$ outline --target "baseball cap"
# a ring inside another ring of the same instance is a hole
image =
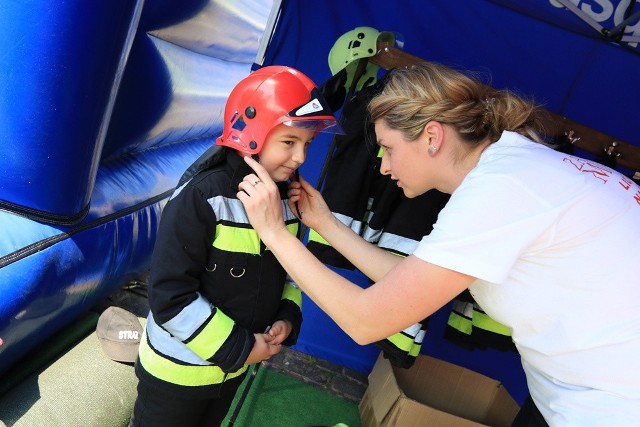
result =
[[[138,354],[138,349],[143,330],[142,326],[136,315],[117,306],[111,306],[103,311],[98,320],[96,329],[96,333],[102,349],[105,355],[111,359],[119,362],[134,363]]]

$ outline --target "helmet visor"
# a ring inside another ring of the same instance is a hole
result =
[[[346,133],[344,131],[338,123],[335,118],[331,118],[321,119],[316,119],[288,120],[282,123],[288,126],[310,130],[317,132],[321,132],[335,134],[339,134],[343,135]]]
[[[316,132],[325,132],[330,133],[345,134],[336,119],[328,104],[317,87],[310,92],[310,99],[305,103],[295,108],[285,116],[290,120],[284,120],[283,123],[289,126],[303,128],[313,130]]]

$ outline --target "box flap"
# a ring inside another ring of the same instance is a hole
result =
[[[380,354],[368,378],[369,385],[367,391],[371,400],[372,411],[375,419],[378,423],[382,423],[382,421],[402,394],[403,394],[397,383],[391,364]]]
[[[520,407],[508,392],[505,387],[501,385],[492,404],[488,409],[487,414],[483,422],[496,427],[510,427],[520,409]]]
[[[504,419],[502,412],[512,408],[505,396],[515,403],[506,391],[500,382],[486,376],[451,363],[427,356],[421,355],[410,369],[394,369],[398,385],[407,396],[419,402],[444,412],[453,414],[479,423],[497,425],[488,421],[490,410],[494,420],[497,415]]]
[[[384,420],[383,427],[421,427],[425,426],[434,427],[487,427],[483,424],[478,423],[457,416],[419,403],[405,396],[402,396],[392,410],[387,419]]]

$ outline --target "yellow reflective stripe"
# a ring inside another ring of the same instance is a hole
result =
[[[455,312],[451,312],[449,318],[447,322],[448,325],[465,334],[470,335],[472,331],[473,326],[471,320],[458,314]]]
[[[242,228],[219,224],[216,227],[216,236],[213,242],[213,247],[226,251],[233,252],[238,252],[256,255],[260,255],[260,240],[256,231],[251,228]]]
[[[247,370],[247,366],[244,366],[237,371],[226,375],[218,366],[213,365],[199,366],[178,364],[166,359],[154,351],[149,345],[145,336],[141,341],[139,353],[140,361],[145,370],[155,377],[173,384],[185,386],[202,386],[219,384],[229,379],[237,377]]]
[[[209,320],[204,328],[192,339],[184,344],[203,359],[207,360],[213,356],[221,347],[230,335],[235,324],[233,320],[218,309],[213,317]]]
[[[260,255],[260,238],[256,231],[252,228],[244,228],[221,224],[216,225],[216,236],[213,242],[213,247],[224,251],[233,252],[245,253],[253,255]],[[285,226],[291,234],[296,235],[299,226],[297,221]]]
[[[299,225],[299,224],[297,221],[290,224],[287,224],[286,227],[292,235],[296,235],[298,231]]]
[[[329,243],[316,232],[312,229],[310,229],[309,234],[309,241],[314,241],[325,245],[330,246]]]
[[[302,304],[302,294],[300,290],[292,285],[292,284],[287,282],[284,287],[281,299],[287,299],[293,302],[300,308]]]
[[[413,338],[408,337],[401,333],[397,333],[387,338],[387,340],[394,344],[398,348],[408,353],[410,352],[412,348],[414,343]]]
[[[377,157],[382,158],[384,153],[384,150],[381,146],[378,151]]]
[[[423,344],[415,343],[415,341],[408,353],[410,356],[414,356],[414,357],[418,355],[421,349],[422,345]]]
[[[473,318],[472,322],[473,326],[498,334],[506,336],[511,336],[511,332],[508,327],[496,321],[484,313],[480,312],[474,310],[473,314]]]

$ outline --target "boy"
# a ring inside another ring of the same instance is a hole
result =
[[[163,211],[151,264],[149,283],[150,312],[136,365],[136,373],[139,379],[138,392],[130,426],[219,426],[226,414],[250,364],[258,363],[278,353],[283,345],[295,345],[301,324],[301,295],[296,286],[288,282],[286,273],[252,228],[242,205],[236,196],[239,182],[251,171],[241,157],[251,155],[262,164],[279,187],[287,226],[295,234],[299,224],[287,204],[287,182],[304,161],[308,145],[318,131],[339,132],[340,128],[315,84],[301,72],[285,66],[268,66],[253,72],[233,89],[226,104],[222,134],[216,141],[217,149],[189,179],[182,179]]]

